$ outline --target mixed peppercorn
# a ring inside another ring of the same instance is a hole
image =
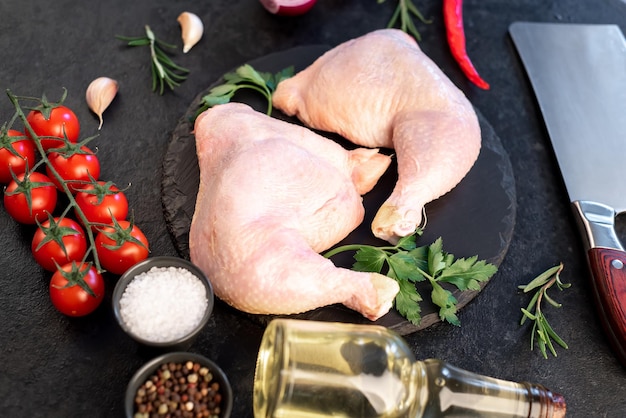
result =
[[[162,417],[189,417],[216,418],[220,416],[222,396],[220,392],[220,383],[214,380],[211,371],[197,362],[188,361],[181,363],[170,362],[162,364],[153,375],[148,378],[144,384],[138,388],[135,398],[135,418]]]

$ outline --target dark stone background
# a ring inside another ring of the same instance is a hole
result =
[[[510,380],[538,382],[566,396],[571,417],[622,417],[626,411],[626,374],[607,343],[594,309],[583,250],[534,96],[507,31],[510,23],[518,20],[589,23],[613,23],[626,28],[626,4],[619,0],[466,0],[464,6],[468,50],[481,74],[492,84],[488,92],[468,84],[451,57],[445,40],[440,0],[414,0],[423,13],[434,21],[418,25],[422,35],[421,47],[465,93],[494,128],[511,160],[517,187],[517,221],[509,251],[498,272],[480,295],[460,312],[461,328],[439,324],[406,337],[417,358],[437,357],[474,372]],[[132,185],[127,193],[137,221],[150,239],[153,255],[177,255],[162,215],[160,193],[161,165],[172,130],[195,96],[228,70],[254,58],[302,44],[335,44],[385,26],[397,2],[391,0],[379,5],[375,0],[322,0],[306,15],[295,19],[269,15],[256,0],[168,1],[83,1],[3,0],[0,4],[0,86],[19,95],[59,97],[64,86],[70,91],[66,104],[73,108],[82,122],[83,137],[96,133],[97,121],[85,105],[84,92],[91,79],[105,75],[120,81],[120,93],[106,113],[103,128],[95,142],[102,165],[102,178]],[[116,278],[108,275],[109,292],[103,306],[87,318],[69,319],[54,311],[47,294],[49,275],[37,266],[30,255],[31,228],[18,226],[0,209],[0,400],[0,416],[63,417],[77,416],[110,417],[121,415],[125,384],[137,368],[149,358],[115,325],[109,299]],[[210,323],[190,350],[211,357],[229,374],[235,394],[234,417],[251,417],[251,387],[258,344],[263,330],[257,323],[219,303]],[[179,44],[180,30],[175,18],[184,10],[198,14],[205,23],[204,39],[187,54],[174,59],[191,70],[190,78],[176,90],[160,96],[151,91],[146,50],[126,48],[114,35],[142,35],[144,24],[149,24],[160,38]],[[529,327],[519,327],[520,308],[528,302],[515,288],[558,262],[565,262],[564,281],[573,283],[572,289],[552,295],[564,305],[560,310],[548,310],[550,322],[571,347],[567,351],[557,347],[558,357],[544,360],[537,349],[529,350]],[[14,110],[7,98],[0,101],[2,121],[9,121]]]

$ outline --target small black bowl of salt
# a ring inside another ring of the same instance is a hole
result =
[[[194,264],[182,258],[163,256],[149,258],[138,263],[125,272],[117,282],[112,297],[114,313],[119,324],[125,332],[142,346],[161,351],[187,350],[208,321],[213,310],[214,296],[212,286],[205,274]]]

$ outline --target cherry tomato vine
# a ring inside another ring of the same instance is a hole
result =
[[[79,141],[80,123],[74,112],[63,104],[68,93],[65,89],[59,102],[50,102],[44,94],[41,98],[18,96],[7,90],[7,94],[16,111],[11,120],[0,127],[0,170],[2,183],[8,183],[4,189],[4,208],[17,223],[37,225],[31,244],[31,251],[36,262],[44,269],[53,272],[49,287],[52,304],[61,312],[69,316],[82,316],[91,313],[98,307],[104,296],[104,283],[102,273],[122,274],[131,265],[146,258],[149,253],[148,242],[143,233],[134,223],[132,216],[128,219],[129,210],[125,190],[119,189],[113,182],[100,179],[100,163],[95,153],[87,145],[95,136]],[[60,201],[67,201],[66,206],[57,208]],[[23,124],[23,130],[17,130],[18,121]],[[33,103],[33,107],[27,107],[24,102]]]

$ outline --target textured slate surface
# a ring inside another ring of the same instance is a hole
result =
[[[572,417],[622,417],[625,410],[626,373],[609,348],[592,305],[584,255],[538,108],[506,29],[515,20],[597,23],[616,23],[626,30],[626,5],[620,0],[587,1],[571,0],[465,0],[464,12],[469,51],[477,68],[492,87],[490,91],[480,91],[465,80],[447,50],[439,0],[416,1],[425,16],[434,18],[432,25],[419,24],[422,47],[467,95],[493,129],[510,158],[516,187],[516,223],[509,248],[497,275],[479,296],[460,312],[461,328],[442,324],[405,336],[418,358],[436,357],[476,372],[506,379],[538,382],[564,394]],[[161,167],[172,131],[196,95],[224,73],[243,62],[300,45],[333,45],[386,25],[396,3],[358,0],[320,0],[306,17],[287,19],[268,15],[256,0],[172,1],[147,1],[57,2],[4,0],[0,6],[0,86],[19,95],[59,97],[63,86],[69,89],[67,104],[74,109],[83,123],[83,137],[96,134],[97,120],[84,104],[84,91],[91,80],[103,74],[120,80],[120,93],[106,113],[101,135],[95,140],[103,167],[102,177],[130,187],[127,193],[137,221],[151,240],[153,255],[177,255],[161,209]],[[109,290],[105,303],[92,317],[71,320],[55,312],[47,297],[48,274],[37,267],[29,254],[32,228],[18,226],[0,209],[0,351],[4,356],[0,372],[0,406],[3,416],[82,416],[104,417],[121,416],[125,384],[135,370],[149,358],[115,324],[109,300],[116,277],[106,276]],[[251,387],[256,355],[262,329],[257,323],[218,302],[210,324],[191,349],[215,360],[230,375],[236,399],[233,417],[251,417]],[[151,92],[147,51],[127,48],[114,35],[140,35],[146,23],[163,39],[179,43],[178,14],[185,10],[196,12],[205,22],[205,37],[189,54],[176,56],[177,61],[191,70],[190,77],[180,88],[161,97]],[[529,328],[518,326],[520,309],[528,300],[515,287],[561,261],[566,265],[562,279],[573,283],[572,289],[552,295],[564,305],[560,310],[548,310],[553,325],[570,346],[570,350],[557,349],[559,357],[546,360],[529,348]],[[13,111],[8,100],[0,100],[2,120],[9,120]]]

